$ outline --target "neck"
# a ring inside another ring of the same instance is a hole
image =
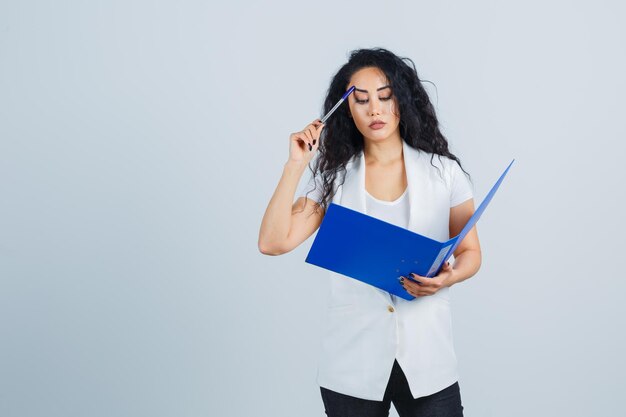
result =
[[[403,158],[403,145],[402,140],[399,135],[397,136],[393,136],[383,141],[374,142],[370,140],[365,140],[364,151],[365,161],[369,164],[374,163],[384,165],[395,162],[398,160]]]

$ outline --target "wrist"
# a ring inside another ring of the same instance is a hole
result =
[[[445,284],[448,288],[455,284],[459,281],[459,271],[452,268],[448,271],[448,275],[445,280]]]
[[[301,171],[303,172],[306,168],[308,164],[308,162],[304,160],[299,161],[289,160],[284,164],[284,168],[285,170],[294,171]]]

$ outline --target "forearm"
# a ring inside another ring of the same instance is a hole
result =
[[[285,241],[289,233],[291,222],[291,211],[296,190],[307,164],[301,163],[287,162],[284,166],[282,175],[265,212],[260,228],[258,244],[261,252],[272,251],[274,247]]]
[[[451,273],[449,278],[446,282],[447,286],[451,286],[472,277],[479,270],[481,263],[481,251],[478,249],[469,249],[456,256],[455,257],[455,261],[452,267]]]

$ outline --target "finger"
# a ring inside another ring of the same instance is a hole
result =
[[[298,145],[302,150],[306,150],[310,151],[312,150],[312,146],[308,138],[307,139],[305,135],[298,135],[296,137]]]
[[[315,128],[311,125],[309,125],[305,131],[306,135],[310,138],[311,142],[316,139],[315,133]]]
[[[406,292],[407,290],[407,293],[415,297],[416,296],[416,292],[412,287],[407,284],[408,281],[405,279],[401,284],[403,287]]]
[[[320,122],[317,120],[315,120],[309,124],[303,129],[304,131],[308,130],[315,131],[319,125]]]
[[[311,127],[308,132],[310,133],[310,136],[312,139],[311,143],[312,141],[313,146],[319,146],[319,138],[320,136],[318,131],[313,127]]]
[[[319,138],[323,129],[325,126],[325,124],[321,124],[317,126],[316,130],[318,137]]]
[[[319,140],[320,134],[318,130],[312,125],[311,124],[308,130],[310,132],[312,139],[312,140],[314,143],[315,144]]]
[[[443,277],[436,276],[438,277],[428,278],[424,279],[424,283],[420,286],[421,290],[427,291],[429,293],[433,293],[437,291],[443,287],[443,283],[444,281]]]
[[[411,273],[413,279],[418,282],[421,288],[426,289],[437,288],[438,284],[438,282],[437,278],[433,277],[431,278],[415,274]]]
[[[298,132],[293,135],[294,139],[300,144],[300,143],[304,144],[305,147],[307,147],[308,143],[308,138],[302,133],[304,132]]]
[[[430,295],[436,292],[432,290],[413,283],[409,280],[405,280],[405,285],[403,285],[403,286],[408,293],[414,296],[421,296]]]
[[[432,295],[426,292],[417,290],[410,289],[406,291],[411,295],[415,297],[421,297],[430,295]]]
[[[315,134],[314,131],[309,131],[308,134],[309,137],[311,138],[310,141],[313,146],[316,146],[318,143],[318,139]]]
[[[419,283],[417,284],[424,285],[427,281],[428,279],[425,277],[418,275],[414,273],[410,273],[409,276],[413,281]]]
[[[413,282],[405,277],[401,277],[400,283],[407,291],[415,293],[419,292],[421,289],[419,285],[414,282]]]
[[[423,290],[431,292],[437,291],[442,285],[443,280],[441,279],[424,277],[413,273],[411,273],[413,282],[415,282],[418,286],[419,290]]]
[[[311,132],[308,130],[307,130],[303,133],[306,135],[307,139],[309,150],[312,150],[313,145],[316,141],[312,136]]]
[[[312,124],[315,129],[319,132],[325,125],[326,124],[322,123],[320,119],[316,119]]]
[[[314,126],[315,137],[319,138],[323,129],[325,126],[325,124],[320,124],[315,127]]]

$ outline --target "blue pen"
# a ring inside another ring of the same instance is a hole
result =
[[[321,120],[322,123],[326,123],[325,122],[332,114],[347,98],[355,89],[355,86],[352,86],[346,91],[342,97],[335,105]]]

